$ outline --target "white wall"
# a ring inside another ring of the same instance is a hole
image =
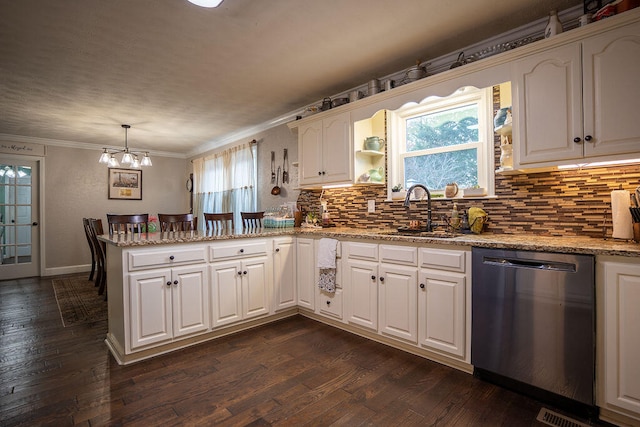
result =
[[[297,134],[292,132],[286,125],[280,125],[253,136],[258,142],[258,209],[262,210],[272,207],[276,207],[286,202],[296,202],[300,192],[298,189],[298,168],[291,165],[298,160]],[[271,190],[276,185],[271,183],[271,151],[275,151],[276,167],[276,171],[278,166],[283,167],[283,153],[284,147],[288,149],[289,166],[288,170],[289,174],[289,183],[282,183],[282,170],[280,174],[279,183],[282,192],[276,196],[271,194]]]
[[[75,149],[57,146],[48,146],[44,162],[44,183],[45,207],[40,220],[44,227],[44,270],[40,274],[45,276],[70,273],[86,270],[91,261],[91,256],[82,225],[82,217],[100,218],[106,223],[106,213],[148,213],[155,216],[159,213],[183,213],[189,211],[189,195],[185,186],[188,175],[187,159],[183,159],[152,156],[153,166],[142,169],[142,200],[109,200],[107,189],[108,170],[106,166],[97,162],[101,150]]]

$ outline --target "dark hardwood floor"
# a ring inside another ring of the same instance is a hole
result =
[[[110,355],[103,341],[107,328],[106,321],[63,328],[50,280],[35,278],[0,282],[0,426],[125,425],[129,426],[226,425],[356,426],[363,425],[388,426],[521,426],[544,425],[535,420],[542,403],[482,381],[470,375],[299,316],[128,366],[119,366]]]

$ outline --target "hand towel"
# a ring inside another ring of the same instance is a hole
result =
[[[317,266],[319,269],[319,278],[318,285],[320,289],[331,294],[335,292],[336,278],[336,255],[338,242],[336,239],[322,238],[319,243]]]
[[[336,269],[320,269],[319,280],[318,285],[320,289],[326,292],[331,293],[335,293],[336,277]]]
[[[319,246],[317,260],[317,267],[321,269],[327,269],[336,268],[336,256],[337,246],[338,240],[334,239],[326,238],[322,238],[319,242]]]

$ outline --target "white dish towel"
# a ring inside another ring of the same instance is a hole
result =
[[[318,285],[320,289],[330,293],[335,293],[336,275],[336,257],[338,240],[327,238],[320,238],[317,259],[317,266],[319,269],[319,280]]]

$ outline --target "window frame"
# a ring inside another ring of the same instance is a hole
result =
[[[493,100],[493,88],[489,87],[481,89],[471,86],[465,86],[446,97],[431,96],[426,98],[419,104],[412,103],[390,112],[389,131],[393,143],[388,145],[389,167],[388,173],[389,177],[387,189],[389,201],[391,198],[391,187],[400,183],[404,186],[405,180],[404,159],[408,157],[415,157],[423,155],[463,150],[473,148],[477,148],[478,185],[487,189],[487,197],[495,195],[494,164]],[[480,126],[478,134],[479,142],[452,145],[446,148],[438,148],[406,152],[406,120],[420,116],[435,113],[470,104],[478,104],[478,122]],[[429,189],[432,194],[444,194],[444,189]],[[462,196],[461,188],[457,198]]]

